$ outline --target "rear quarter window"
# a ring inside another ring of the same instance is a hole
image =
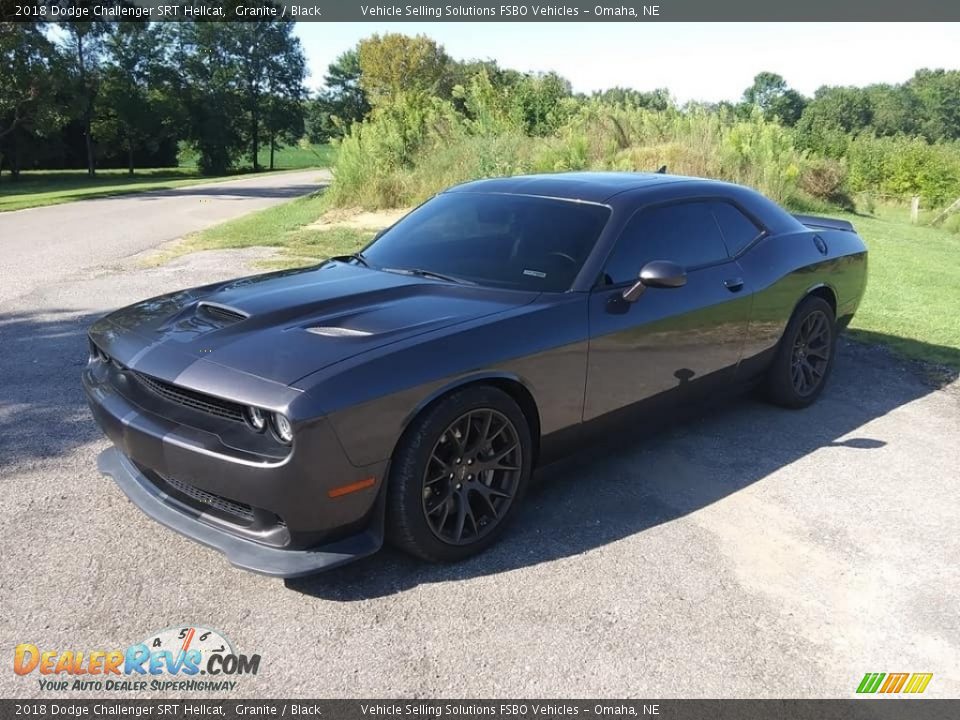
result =
[[[730,256],[735,256],[749,245],[762,233],[762,229],[735,206],[729,202],[716,201],[711,204],[713,212]]]

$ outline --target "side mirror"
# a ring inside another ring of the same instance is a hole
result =
[[[623,299],[629,302],[635,302],[642,295],[646,288],[676,288],[684,286],[687,280],[685,269],[677,263],[661,260],[653,260],[643,266],[636,283],[623,292]]]

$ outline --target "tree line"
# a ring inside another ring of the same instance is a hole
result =
[[[221,174],[245,160],[256,169],[262,147],[272,151],[305,137],[316,143],[359,138],[366,131],[366,141],[390,167],[407,165],[427,133],[454,126],[468,137],[518,136],[544,140],[552,152],[592,114],[603,114],[615,150],[622,151],[641,137],[659,143],[670,134],[655,128],[703,113],[722,119],[724,127],[758,118],[786,130],[791,147],[812,157],[838,161],[842,166],[823,164],[818,177],[850,175],[853,188],[874,187],[915,192],[914,169],[894,167],[898,163],[939,163],[931,195],[949,194],[960,179],[953,176],[960,132],[960,70],[920,70],[903,83],[857,87],[823,86],[809,98],[789,86],[783,77],[771,72],[759,73],[737,102],[677,104],[666,88],[647,91],[616,87],[589,94],[573,92],[570,82],[556,73],[529,73],[501,67],[495,60],[455,60],[432,38],[391,33],[370,36],[342,54],[327,68],[322,91],[312,97],[305,92],[305,56],[289,20],[251,23],[73,23],[55,26],[0,24],[0,166],[15,176],[24,168],[80,166],[93,176],[97,167],[150,167],[176,165],[178,149],[186,145],[195,153],[201,173]],[[619,109],[644,110],[649,132],[631,134],[619,120]],[[572,156],[556,167],[576,167],[576,146],[562,148]],[[504,163],[499,160],[479,170],[496,173]]]
[[[960,70],[919,69],[911,79],[899,84],[876,84],[865,87],[822,86],[810,98],[791,88],[783,77],[773,72],[759,72],[738,102],[702,103],[693,101],[678,109],[667,88],[645,91],[617,87],[589,94],[573,93],[570,82],[555,73],[534,74],[501,68],[495,60],[459,62],[449,57],[441,46],[426,36],[374,35],[338,57],[328,68],[323,91],[311,102],[308,112],[310,135],[317,142],[346,135],[352,123],[364,120],[374,106],[407,94],[430,94],[453,101],[459,109],[467,111],[462,93],[479,71],[484,71],[494,92],[512,105],[511,111],[523,117],[530,135],[545,135],[555,131],[570,116],[579,103],[594,100],[609,104],[629,105],[654,110],[681,109],[726,112],[745,119],[758,109],[765,118],[795,129],[802,147],[832,157],[841,157],[851,139],[863,132],[878,137],[919,137],[930,143],[960,140]]]
[[[293,22],[276,20],[253,23],[195,23],[77,22],[60,25],[1,23],[0,28],[0,165],[16,179],[22,169],[81,166],[93,177],[98,167],[125,166],[132,174],[136,167],[176,166],[179,145],[186,142],[195,151],[200,172],[221,175],[245,157],[258,170],[260,148],[269,147],[271,168],[274,150],[303,137],[306,65],[300,41],[293,35]]]
[[[324,88],[307,106],[307,130],[312,141],[321,142],[344,137],[354,123],[361,122],[375,109],[404,102],[425,103],[428,99],[449,100],[457,110],[470,115],[469,88],[481,75],[503,102],[510,105],[510,113],[531,136],[545,136],[555,131],[570,114],[576,101],[588,98],[583,94],[574,94],[571,83],[555,72],[531,73],[501,67],[496,60],[476,60],[458,61],[449,56],[443,47],[425,35],[409,36],[397,33],[375,34],[359,42],[357,46],[343,53],[330,65],[324,78]],[[665,109],[672,104],[666,88],[647,92],[631,89],[613,88],[590,96],[611,101],[629,102],[652,109]]]
[[[876,84],[864,87],[822,86],[810,99],[789,88],[782,76],[767,72],[758,74],[743,96],[744,105],[760,107],[768,119],[778,118],[786,125],[796,127],[804,146],[831,156],[839,156],[845,150],[850,137],[865,133],[878,137],[921,137],[929,143],[960,140],[960,71],[920,69],[911,78],[902,84]]]

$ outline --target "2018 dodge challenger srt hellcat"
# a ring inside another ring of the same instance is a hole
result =
[[[299,576],[377,552],[385,538],[427,561],[454,561],[478,552],[499,538],[521,502],[533,469],[611,419],[657,417],[665,409],[759,383],[773,402],[792,409],[807,406],[823,391],[833,364],[838,332],[853,316],[866,288],[866,246],[848,222],[792,215],[751,189],[714,181],[657,174],[574,173],[481,180],[440,193],[377,236],[362,252],[301,269],[271,273],[163,295],[114,312],[92,326],[84,384],[93,415],[115,446],[101,454],[100,467],[152,518],[223,553],[237,566],[277,576]]]

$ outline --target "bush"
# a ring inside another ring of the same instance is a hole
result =
[[[756,116],[749,121],[738,122],[725,133],[721,150],[721,178],[754,187],[778,202],[785,202],[795,188],[804,156],[794,147],[792,134],[780,125]]]
[[[862,214],[873,215],[876,213],[877,204],[875,194],[869,191],[860,193],[856,198],[855,203],[855,211]]]
[[[337,160],[333,169],[334,179],[328,192],[330,204],[334,206],[379,208],[403,206],[410,203],[411,194],[407,188],[408,176],[424,153],[432,149],[455,144],[463,135],[462,121],[449,102],[430,97],[413,95],[398,97],[394,102],[379,106],[365,122],[353,124],[349,133],[337,145]]]
[[[913,195],[920,195],[925,205],[939,206],[960,196],[960,146],[956,143],[929,144],[921,138],[890,137],[876,138],[869,136],[860,136],[850,144],[848,159],[850,171],[850,188],[855,191],[874,191],[904,200]]]
[[[802,166],[798,179],[798,188],[813,198],[833,204],[847,210],[852,210],[855,204],[847,193],[846,186],[848,171],[844,161],[825,158],[810,158]]]
[[[719,176],[719,163],[711,156],[698,151],[689,145],[675,142],[643,146],[633,146],[618,152],[607,168],[614,170],[641,172],[649,172],[657,169],[665,164],[671,174],[698,176]]]

